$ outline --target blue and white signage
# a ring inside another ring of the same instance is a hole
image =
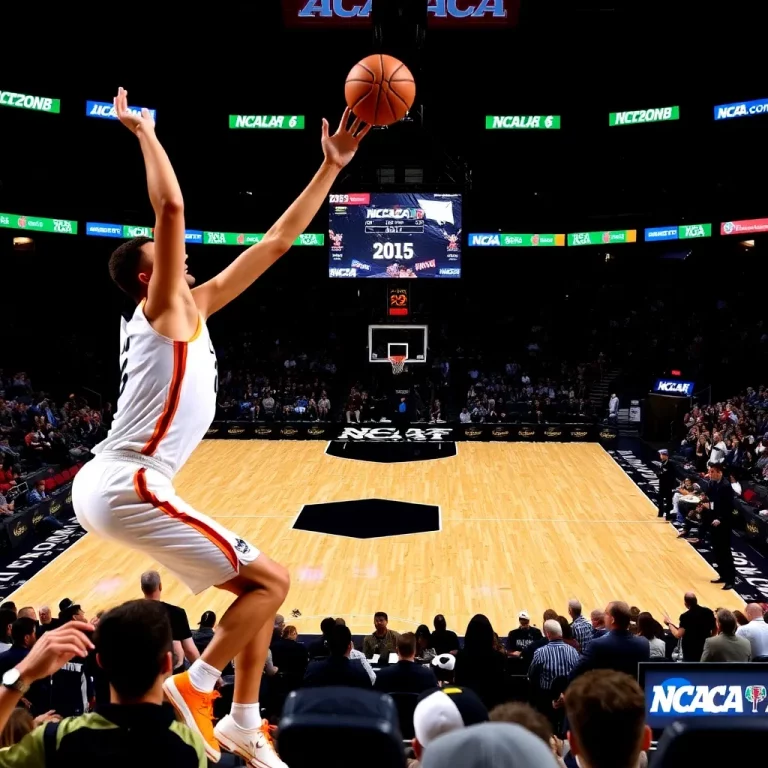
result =
[[[494,246],[501,246],[501,235],[497,233],[481,233],[477,234],[469,234],[469,246],[481,246],[485,247]]]
[[[187,229],[185,232],[185,242],[190,243],[194,243],[203,244],[203,231],[191,230]]]
[[[123,238],[123,226],[121,225],[104,223],[86,222],[86,235],[102,237]]]
[[[714,120],[721,120],[752,116],[760,114],[768,113],[768,99],[760,99],[750,101],[714,106]]]
[[[663,227],[645,228],[645,242],[652,241],[677,240],[678,238],[678,226],[673,226],[669,227]]]
[[[86,101],[86,115],[90,117],[106,119],[117,120],[117,115],[113,104],[108,102],[104,102]],[[139,116],[141,115],[142,107],[134,107],[132,106],[128,108],[130,112]],[[156,110],[149,109],[152,119],[156,121]]]
[[[664,394],[676,395],[690,397],[693,395],[694,387],[694,382],[686,381],[682,381],[678,379],[659,379],[654,383],[653,392]]]
[[[768,706],[768,670],[764,664],[718,664],[716,669],[710,664],[685,664],[682,668],[675,665],[667,665],[663,671],[660,665],[650,664],[643,674],[646,705],[646,722],[654,730],[661,730],[675,720],[683,718],[714,716],[766,718]]]

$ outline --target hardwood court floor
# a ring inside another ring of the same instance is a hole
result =
[[[203,442],[177,479],[177,491],[193,505],[245,537],[271,557],[291,568],[292,588],[281,613],[302,632],[318,632],[322,616],[344,616],[353,632],[371,632],[373,612],[388,611],[391,628],[406,631],[442,612],[461,635],[473,613],[486,613],[500,635],[517,626],[517,612],[525,608],[540,627],[542,611],[551,606],[565,616],[569,597],[579,598],[587,611],[618,598],[660,617],[665,610],[675,617],[683,610],[682,593],[693,589],[705,606],[737,608],[743,601],[709,583],[714,572],[686,541],[677,540],[673,527],[656,518],[656,508],[597,444],[522,444],[460,443],[457,457],[427,462],[378,464],[327,457],[323,442],[211,441]],[[83,604],[87,616],[120,601],[140,596],[139,577],[142,571],[156,566],[163,577],[165,600],[185,606],[193,627],[203,610],[212,609],[220,616],[232,597],[213,589],[196,597],[161,568],[140,554],[88,534],[11,596],[18,605],[55,605],[65,596]],[[442,531],[369,540],[349,539],[291,529],[304,503],[349,500],[372,497],[440,505],[442,514]],[[293,608],[301,611],[301,618],[291,618]]]

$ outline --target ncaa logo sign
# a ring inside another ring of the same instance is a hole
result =
[[[676,380],[663,380],[659,379],[654,386],[654,391],[658,393],[682,395],[687,396],[692,396],[693,393],[694,383]]]
[[[692,716],[729,714],[736,715],[745,714],[745,701],[750,705],[748,711],[755,714],[759,712],[758,706],[768,697],[765,685],[694,685],[686,678],[672,678],[665,680],[662,684],[653,686],[649,714],[677,716],[682,715]]]
[[[469,239],[469,246],[501,246],[500,235],[498,234],[486,234],[482,233],[480,234],[470,234]]]

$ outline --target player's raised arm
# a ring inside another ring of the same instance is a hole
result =
[[[289,249],[310,223],[326,199],[339,171],[352,160],[362,139],[370,131],[370,126],[362,127],[360,120],[356,119],[348,127],[351,111],[347,109],[335,134],[329,135],[329,123],[323,118],[322,133],[323,163],[309,184],[297,199],[268,231],[261,242],[247,249],[231,264],[214,278],[193,290],[194,299],[203,317],[208,317],[238,296]]]
[[[149,317],[156,316],[169,307],[181,292],[187,290],[184,276],[186,267],[185,229],[183,197],[174,170],[166,153],[156,136],[154,122],[148,110],[143,109],[140,116],[128,110],[127,90],[120,87],[114,100],[114,104],[118,119],[137,135],[145,161],[149,197],[156,217],[154,236],[155,242],[154,262],[148,290],[146,311]]]

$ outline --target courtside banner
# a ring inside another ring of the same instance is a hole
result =
[[[714,106],[714,120],[724,120],[758,115],[768,112],[768,99],[760,99],[750,101]]]
[[[721,235],[733,235],[748,234],[768,231],[768,218],[762,218],[760,219],[732,221],[721,223],[720,232]]]
[[[406,442],[442,442],[465,441],[490,442],[599,442],[607,446],[613,445],[617,438],[617,429],[593,424],[468,424],[454,423],[436,424],[416,423],[409,427],[406,434]],[[284,422],[262,423],[231,421],[214,421],[206,434],[207,439],[306,440],[329,440],[360,443],[394,443],[404,441],[398,429],[393,426],[379,423],[348,425],[314,422]]]
[[[113,103],[109,102],[104,102],[86,101],[86,116],[96,118],[114,120],[118,119]],[[129,106],[128,111],[134,115],[141,116],[143,107],[135,106]],[[157,113],[155,109],[147,109],[153,120],[157,121]]]
[[[519,16],[520,0],[424,0],[427,5],[427,23],[432,28],[487,28],[516,26]],[[322,28],[368,28],[372,27],[373,0],[282,0],[284,24],[289,27]]]
[[[700,224],[660,227],[646,228],[644,234],[644,238],[646,242],[684,239],[694,239],[707,237],[711,237],[712,233],[712,224],[707,223],[705,224]]]

